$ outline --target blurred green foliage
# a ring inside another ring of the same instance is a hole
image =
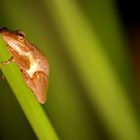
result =
[[[86,140],[101,139],[134,140],[140,140],[138,112],[139,108],[135,102],[136,98],[136,94],[135,81],[134,81],[126,43],[123,35],[115,5],[116,4],[109,0],[89,0],[85,1],[81,0],[63,0],[59,1],[51,0],[11,0],[0,0],[0,26],[15,30],[19,29],[24,31],[28,39],[40,49],[48,58],[51,69],[49,80],[48,101],[43,107],[49,117],[52,124],[59,136],[63,140]],[[37,139],[12,93],[7,83],[0,77],[0,139],[4,140],[11,139]]]

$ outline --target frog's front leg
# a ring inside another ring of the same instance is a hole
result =
[[[12,57],[5,61],[1,62],[0,62],[3,66],[3,64],[8,64],[12,62],[13,60],[13,55]]]
[[[18,55],[7,43],[6,47],[9,53],[12,55],[11,58],[8,59],[8,60],[1,62],[0,62],[3,66],[3,64],[8,64],[15,61],[14,57],[15,59],[15,56],[19,56]]]

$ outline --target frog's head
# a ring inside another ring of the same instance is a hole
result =
[[[8,30],[8,29],[4,27],[5,28],[1,28],[0,31],[1,35],[2,34],[4,40],[8,43],[9,40],[15,40],[15,41],[23,43],[23,41],[25,37],[25,36],[24,32],[18,30],[14,31]]]
[[[27,41],[25,38],[25,34],[21,31],[18,30],[14,31],[9,30],[6,28],[1,28],[0,31],[0,35],[1,33],[2,37],[6,43],[7,44],[12,47],[12,48],[20,53],[21,48],[27,49],[28,51],[28,48],[26,46],[28,42]]]

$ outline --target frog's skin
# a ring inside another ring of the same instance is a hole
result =
[[[0,29],[0,33],[5,42],[6,42],[8,51],[9,51],[13,58],[8,61],[13,61],[18,65],[20,69],[24,80],[27,85],[33,92],[37,99],[40,103],[44,104],[46,100],[46,92],[48,84],[49,66],[47,58],[36,48],[33,44],[29,43],[25,37],[24,33],[19,31],[11,31],[7,29],[4,28]]]

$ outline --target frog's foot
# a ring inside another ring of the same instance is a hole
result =
[[[0,62],[3,66],[3,64],[8,64],[12,62],[13,61],[13,57],[11,57],[11,58],[5,61],[1,62]]]

